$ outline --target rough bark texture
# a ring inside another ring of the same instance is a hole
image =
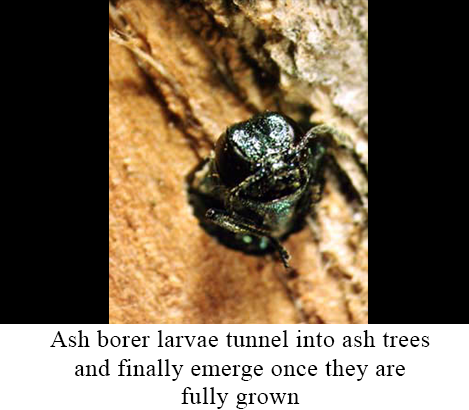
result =
[[[125,0],[110,4],[109,91],[109,317],[110,323],[297,323],[302,320],[312,323],[366,323],[368,319],[368,237],[364,203],[345,193],[336,172],[328,170],[324,196],[307,228],[289,238],[285,244],[292,256],[291,262],[298,274],[287,278],[282,265],[275,257],[248,256],[225,248],[201,229],[188,202],[185,177],[207,155],[221,132],[232,123],[246,120],[255,113],[267,110],[280,111],[303,123],[326,122],[349,134],[353,141],[357,157],[367,169],[367,4],[365,0],[345,1],[281,1],[201,0],[197,1]],[[354,171],[345,158],[336,161],[355,184]],[[366,197],[366,185],[361,181],[357,189]]]

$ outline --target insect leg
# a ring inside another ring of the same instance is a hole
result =
[[[277,239],[272,237],[268,231],[256,227],[255,224],[247,219],[242,217],[235,213],[230,213],[218,209],[210,208],[206,213],[206,218],[213,223],[225,229],[234,233],[248,234],[260,237],[267,237],[278,252],[285,267],[289,268],[288,259],[289,261],[290,256],[286,250]]]
[[[364,212],[367,213],[368,205],[368,165],[362,162],[355,151],[354,143],[348,135],[339,131],[333,127],[325,124],[323,124],[312,128],[308,131],[295,149],[293,154],[300,155],[303,150],[307,148],[314,139],[324,142],[322,145],[330,147],[333,152],[333,159],[349,179],[351,185],[360,198],[360,201],[363,205]]]
[[[353,143],[348,135],[339,131],[333,127],[326,124],[322,124],[312,128],[307,132],[298,146],[297,149],[299,151],[303,150],[310,142],[312,140],[317,138],[326,139],[336,148],[344,149],[353,153],[354,149]]]
[[[241,191],[247,189],[252,185],[256,183],[264,177],[268,171],[265,165],[262,165],[261,168],[238,184],[236,187],[232,188],[228,195],[225,206],[231,211],[233,211],[233,203],[238,196]]]

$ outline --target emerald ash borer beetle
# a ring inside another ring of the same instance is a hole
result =
[[[324,183],[323,172],[323,160],[326,152],[327,142],[326,136],[331,134],[331,127],[319,125],[304,133],[292,119],[275,112],[268,112],[256,115],[247,121],[232,125],[219,137],[214,150],[197,168],[189,177],[189,194],[195,213],[204,229],[226,246],[252,254],[264,254],[277,251],[284,265],[288,267],[289,254],[281,244],[289,235],[303,228],[306,216],[311,212],[312,205],[320,200]]]

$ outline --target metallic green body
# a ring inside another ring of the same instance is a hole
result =
[[[323,185],[322,162],[326,149],[319,139],[303,134],[294,121],[277,113],[268,112],[254,116],[250,120],[230,126],[217,142],[215,149],[190,177],[190,198],[202,226],[227,246],[249,253],[267,253],[276,249],[281,253],[288,255],[279,242],[304,226],[306,216],[310,213],[312,204],[320,199]]]

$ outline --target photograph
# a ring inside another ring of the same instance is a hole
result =
[[[364,0],[347,1],[241,0],[118,0],[109,2],[109,324],[368,324],[368,2]]]

